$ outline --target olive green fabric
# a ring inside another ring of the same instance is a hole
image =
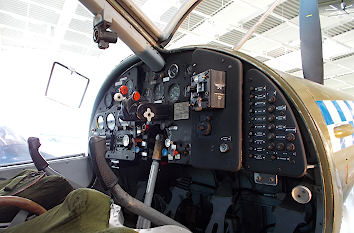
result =
[[[65,198],[73,189],[69,182],[63,178],[59,176],[44,176],[44,172],[39,172],[35,170],[27,169],[29,170],[24,170],[15,176],[9,179],[0,182],[0,196],[7,195],[14,195],[22,197],[27,198],[41,205],[48,210],[54,207],[63,202]],[[18,211],[18,208],[8,207],[0,207],[0,222],[7,222],[11,221]]]
[[[27,233],[31,232],[40,233],[79,233],[83,232],[88,233],[100,231],[107,229],[110,212],[111,199],[106,195],[95,190],[84,188],[73,191],[69,194],[62,204],[57,206],[43,214],[33,219],[19,225],[7,229],[3,232],[10,233]]]

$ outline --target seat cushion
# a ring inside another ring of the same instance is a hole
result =
[[[107,229],[110,210],[111,199],[106,195],[95,190],[84,188],[83,188],[72,191],[66,198],[63,203],[53,208],[45,213],[26,222],[7,229],[3,232],[12,233],[26,233],[30,232],[43,233],[78,233],[80,232],[91,233]]]
[[[44,172],[39,172],[35,170],[30,169],[24,170],[15,176],[7,180],[0,181],[0,195],[14,195],[26,198],[31,200],[39,204],[48,210],[62,203],[66,197],[73,189],[73,188],[67,180],[62,177],[58,176],[45,176]],[[13,207],[0,207],[0,222],[7,222],[11,221],[18,211],[18,209]]]

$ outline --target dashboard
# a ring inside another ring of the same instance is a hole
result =
[[[230,55],[206,49],[188,49],[165,54],[166,66],[161,72],[154,72],[141,61],[114,78],[114,82],[105,93],[94,113],[94,119],[91,124],[90,135],[105,136],[108,150],[105,156],[110,162],[112,168],[118,168],[122,161],[134,163],[144,160],[151,160],[153,152],[156,135],[163,135],[162,164],[179,164],[197,168],[230,171],[234,172],[243,169],[254,172],[295,177],[301,177],[306,171],[306,153],[301,129],[294,109],[286,96],[273,80],[256,67]]]

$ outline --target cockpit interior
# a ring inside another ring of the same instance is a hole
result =
[[[152,207],[183,224],[193,232],[266,232],[270,228],[275,228],[274,232],[282,232],[287,229],[291,232],[321,231],[321,220],[323,216],[323,189],[320,171],[313,143],[304,122],[292,101],[280,87],[276,80],[266,74],[258,67],[240,58],[224,53],[202,48],[178,50],[165,54],[166,66],[159,72],[154,72],[141,61],[129,62],[121,69],[113,71],[99,94],[91,118],[90,136],[104,137],[108,148],[105,157],[119,180],[121,187],[138,200],[143,201],[146,189],[152,174],[152,161],[159,161],[154,194],[152,200]],[[137,216],[126,213],[125,223],[131,227],[135,227]],[[155,149],[157,145],[160,149],[160,155],[156,158]]]

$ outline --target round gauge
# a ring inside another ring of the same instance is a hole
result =
[[[98,116],[97,120],[96,124],[97,122],[97,128],[99,129],[103,129],[104,127],[104,118],[102,116]]]
[[[113,114],[111,113],[109,114],[108,115],[106,119],[107,127],[111,130],[113,130],[115,127],[115,118]]]
[[[132,80],[127,80],[129,81],[126,81],[125,85],[127,86],[128,90],[128,95],[129,95],[133,92],[134,86],[134,84]]]
[[[180,88],[178,84],[175,84],[171,85],[168,93],[169,99],[169,100],[173,102],[177,101],[180,95]]]
[[[148,89],[145,89],[143,96],[148,100],[150,101],[152,98],[152,90],[150,88],[146,88]]]
[[[107,93],[105,97],[104,102],[106,107],[109,108],[112,106],[113,102],[113,97],[111,93]]]
[[[160,83],[156,85],[154,89],[155,100],[159,100],[163,98],[164,96],[164,87],[163,83]]]
[[[168,70],[168,74],[170,78],[172,78],[176,77],[178,73],[178,69],[179,69],[177,65],[176,64],[172,64],[169,68]]]
[[[123,145],[125,147],[127,147],[130,143],[130,137],[128,135],[124,135],[122,139]]]

